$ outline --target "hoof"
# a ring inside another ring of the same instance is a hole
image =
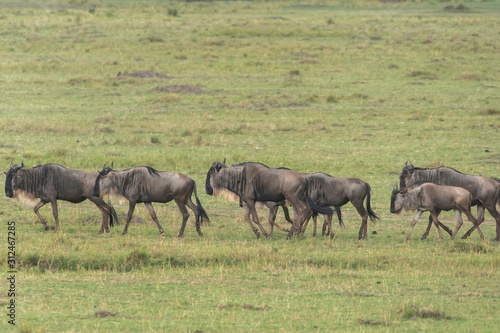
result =
[[[259,238],[260,238],[260,233],[259,232],[255,232],[256,237]]]
[[[426,240],[426,237],[421,237],[420,241],[421,240]]]
[[[49,226],[47,224],[45,227],[44,225],[44,230],[47,231],[49,230]]]

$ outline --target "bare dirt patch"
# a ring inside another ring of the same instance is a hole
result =
[[[117,313],[112,313],[109,311],[104,310],[100,310],[95,313],[95,317],[102,318],[110,317],[114,317],[115,316],[119,314]]]
[[[156,78],[165,79],[172,78],[165,75],[167,74],[162,73],[158,73],[151,71],[137,71],[139,72],[129,73],[123,73],[123,75],[120,71],[117,75],[117,77],[123,77],[142,78]]]
[[[153,89],[154,91],[167,92],[173,92],[180,93],[178,92],[195,93],[200,93],[202,92],[201,85],[197,84],[198,85],[189,85],[185,84],[187,85],[176,85],[162,86],[158,86]]]

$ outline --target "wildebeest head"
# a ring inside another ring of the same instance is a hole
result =
[[[205,187],[206,193],[209,195],[214,195],[214,189],[216,193],[220,191],[219,187],[214,180],[220,172],[227,168],[225,164],[225,158],[223,163],[217,162],[219,161],[213,162],[213,163],[207,174],[206,182]]]
[[[400,187],[402,188],[406,187],[411,186],[416,183],[414,173],[415,168],[412,163],[407,161],[400,176]]]
[[[12,198],[14,194],[13,187],[13,182],[15,185],[15,179],[19,176],[19,172],[18,171],[24,167],[23,158],[21,164],[22,165],[14,165],[12,164],[13,160],[11,162],[9,171],[3,173],[6,175],[5,191],[5,195],[10,198]]]
[[[396,185],[395,187],[393,184],[393,191],[392,189],[391,199],[390,212],[393,213],[400,214],[403,208],[403,199],[407,192],[407,189],[403,189],[399,190]]]
[[[105,163],[103,167],[103,168],[99,173],[98,177],[96,179],[93,194],[94,197],[100,197],[101,193],[101,188],[105,188],[109,187],[104,185],[110,181],[105,181],[108,180],[108,174],[113,171],[113,163],[112,161],[111,167],[107,167]]]

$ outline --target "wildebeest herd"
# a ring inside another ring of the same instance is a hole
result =
[[[317,215],[324,215],[323,233],[333,238],[332,221],[334,206],[341,226],[343,225],[340,207],[351,201],[362,219],[358,239],[367,239],[368,219],[379,219],[371,207],[371,189],[369,184],[358,178],[343,178],[333,177],[325,173],[302,173],[286,168],[271,168],[261,163],[249,162],[228,166],[224,162],[213,162],[207,174],[205,188],[206,194],[216,196],[223,195],[236,201],[245,209],[245,218],[257,238],[261,233],[269,239],[275,225],[281,230],[288,232],[287,238],[304,233],[309,220],[313,218],[315,236]],[[48,224],[39,212],[41,207],[50,202],[58,232],[59,228],[57,200],[79,203],[87,199],[93,202],[103,215],[99,233],[109,232],[108,223],[112,227],[117,220],[117,214],[110,201],[106,204],[104,197],[123,197],[130,203],[123,235],[127,232],[137,203],[144,203],[162,235],[164,231],[159,222],[153,207],[152,202],[165,203],[174,200],[183,216],[182,226],[177,236],[182,238],[189,215],[187,207],[195,214],[196,231],[201,236],[201,222],[210,220],[198,197],[196,184],[193,179],[183,174],[158,171],[150,167],[142,166],[119,171],[105,165],[99,173],[68,169],[60,165],[51,163],[24,169],[24,159],[19,166],[10,163],[10,169],[6,172],[5,193],[7,197],[34,203],[34,211],[47,231]],[[463,222],[461,213],[465,214],[474,226],[461,238],[467,238],[476,228],[482,240],[484,237],[479,225],[483,222],[485,209],[496,219],[496,241],[500,241],[500,215],[496,207],[500,202],[500,183],[491,178],[465,174],[449,167],[429,168],[415,168],[411,162],[404,165],[400,178],[400,188],[393,187],[390,206],[391,213],[399,213],[403,210],[418,210],[404,241],[408,240],[415,225],[424,212],[430,211],[428,228],[421,238],[426,238],[433,223],[442,239],[441,227],[454,239]],[[438,220],[439,212],[455,210],[457,224],[453,232]],[[260,222],[255,207],[264,205],[269,207],[269,233]],[[280,206],[291,225],[289,230],[275,224],[276,215]],[[471,213],[471,206],[477,205],[477,219]],[[294,210],[293,221],[288,212],[289,205]],[[193,192],[196,204],[192,200]]]

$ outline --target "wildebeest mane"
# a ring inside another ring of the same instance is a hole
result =
[[[243,162],[238,164],[232,165],[232,167],[236,167],[245,166],[245,165],[250,163],[254,164],[258,164],[267,168],[271,168],[270,167],[262,163],[258,162],[253,162],[249,161],[251,162]]]
[[[159,176],[159,175],[158,171],[151,167],[147,166],[146,167],[150,175],[155,176]]]
[[[436,183],[440,183],[442,174],[441,173],[443,170],[446,173],[456,173],[460,175],[464,175],[463,173],[453,168],[449,167],[442,166],[435,168],[425,168],[413,167],[412,172],[415,173],[416,182],[423,182],[423,181]],[[406,187],[406,177],[409,172],[408,170],[403,170],[400,176],[400,187]]]
[[[247,177],[246,176],[246,170],[243,166],[248,162],[245,162],[231,168],[226,169],[226,171],[217,179],[217,183],[221,185],[220,187],[226,187],[230,191],[240,196],[243,192],[246,186]],[[244,168],[237,168],[242,167]]]
[[[54,169],[61,168],[67,169],[59,164],[47,164],[37,166],[30,169],[23,169],[19,170],[19,182],[13,190],[21,190],[38,197],[43,200],[47,200],[46,194],[44,193],[49,184],[53,185],[58,193],[63,193],[66,189],[64,176],[62,178],[58,172]]]
[[[305,196],[310,197],[314,197],[315,200],[314,200],[316,204],[321,205],[327,205],[328,203],[328,199],[326,195],[327,191],[324,188],[324,181],[321,179],[317,177],[307,177],[306,180],[306,185]]]

